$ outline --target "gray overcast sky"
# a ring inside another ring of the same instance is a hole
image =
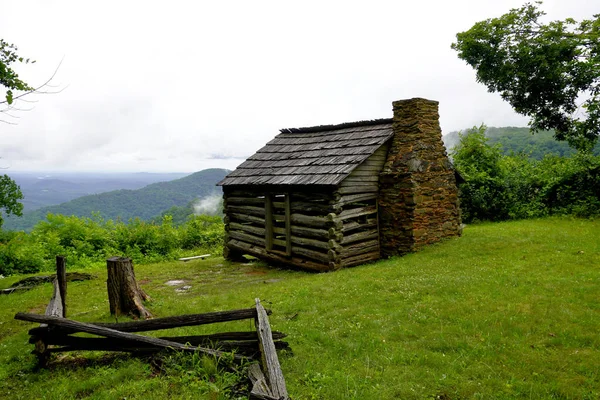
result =
[[[18,68],[21,77],[35,86],[49,77],[64,56],[55,83],[67,88],[60,94],[35,96],[34,110],[19,113],[18,125],[0,124],[0,166],[16,171],[174,171],[191,172],[211,167],[233,168],[284,128],[391,117],[391,101],[419,96],[439,101],[443,133],[485,123],[489,126],[526,126],[527,120],[513,113],[510,107],[475,81],[475,74],[450,48],[456,33],[470,28],[475,22],[497,16],[522,5],[523,1],[504,0],[338,1],[120,1],[0,0],[0,37],[18,46],[20,55],[38,60],[36,64]],[[548,19],[589,18],[600,11],[597,2],[588,0],[554,0],[543,3]]]

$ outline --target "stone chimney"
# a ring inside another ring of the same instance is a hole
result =
[[[438,102],[419,98],[393,102],[393,124],[394,134],[387,158],[380,176],[379,222],[380,226],[380,244],[382,256],[388,257],[418,250],[425,245],[433,243],[445,238],[459,235],[461,225],[457,186],[453,169],[442,141],[438,110]]]

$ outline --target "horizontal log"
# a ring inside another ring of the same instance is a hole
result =
[[[256,197],[238,197],[233,196],[229,197],[226,197],[225,202],[225,204],[230,205],[238,204],[245,205],[253,205],[264,206],[264,204],[265,200],[263,196],[262,198]]]
[[[379,185],[366,185],[368,186],[350,184],[344,185],[342,184],[337,190],[339,194],[343,195],[347,194],[366,193],[378,193],[379,189]]]
[[[328,228],[334,224],[334,219],[330,215],[336,215],[334,214],[328,214],[328,216],[309,216],[301,214],[296,213],[292,213],[291,218],[292,224],[297,224],[310,227],[317,228]]]
[[[297,255],[303,256],[319,262],[328,263],[329,261],[326,251],[318,251],[307,249],[297,246],[292,246],[292,254]]]
[[[252,255],[262,259],[284,265],[291,265],[299,268],[317,271],[326,271],[330,269],[328,263],[319,263],[296,257],[287,257],[285,253],[281,253],[274,251],[268,252],[262,247],[250,244],[237,240],[228,240],[227,246],[243,253]]]
[[[144,343],[163,348],[170,348],[190,352],[199,352],[217,357],[222,357],[228,354],[217,350],[199,347],[186,346],[179,343],[135,334],[116,330],[91,324],[74,321],[66,318],[25,313],[20,312],[15,315],[15,319],[32,322],[43,323],[69,330],[88,333],[115,339],[127,340],[132,342],[132,344],[139,343]],[[237,359],[243,359],[243,357],[233,355]],[[144,322],[148,322],[153,320],[145,320]]]
[[[103,323],[95,322],[94,325],[111,329],[123,332],[137,332],[150,331],[180,327],[189,326],[203,325],[215,323],[255,318],[256,311],[253,307],[249,309],[244,309],[214,312],[199,314],[193,314],[134,321],[115,323]],[[34,328],[29,331],[30,335],[36,335],[45,331]],[[61,333],[74,333],[78,331],[63,332],[61,329]]]
[[[265,239],[251,234],[244,233],[237,231],[231,231],[231,229],[228,233],[229,237],[238,240],[260,246],[265,247]]]
[[[345,220],[350,218],[354,218],[366,215],[377,213],[377,207],[373,205],[374,206],[368,206],[364,207],[354,208],[342,211],[339,216],[340,220]]]
[[[50,275],[41,275],[29,277],[23,279],[18,281],[11,285],[11,288],[18,287],[32,287],[40,284],[53,282],[57,275],[55,273]],[[66,282],[78,281],[82,281],[89,280],[97,278],[96,276],[88,273],[74,272],[67,272],[66,275]]]
[[[230,218],[231,222],[235,221],[246,222],[250,222],[258,225],[264,227],[265,223],[265,219],[260,217],[257,217],[245,214],[235,213],[228,213],[228,217]]]
[[[292,225],[291,229],[291,233],[296,236],[320,239],[327,239],[329,238],[328,234],[328,230],[322,229],[302,227],[303,226]],[[285,235],[286,233],[285,228],[273,227],[273,233]]]
[[[368,230],[359,232],[351,235],[347,235],[342,238],[341,244],[344,245],[360,241],[364,241],[372,239],[376,239],[380,236],[378,232],[375,228],[375,230]]]
[[[224,199],[228,199],[230,197],[261,197],[261,195],[264,200],[264,193],[256,191],[250,190],[235,189],[233,190],[225,186],[224,188],[223,186],[224,194]]]
[[[379,176],[375,174],[366,175],[362,176],[357,176],[353,174],[352,174],[345,178],[343,182],[348,183],[365,184],[369,184],[377,182],[379,182]]]
[[[326,202],[335,197],[334,193],[329,193],[315,192],[313,187],[313,191],[305,193],[293,192],[290,194],[292,202],[297,201],[304,201],[313,203],[314,202],[322,201]]]
[[[376,200],[377,198],[377,194],[375,193],[358,193],[360,194],[345,195],[341,197],[338,203],[338,204],[343,205],[359,202],[370,201]]]
[[[142,352],[159,351],[164,348],[146,343],[131,343],[131,341],[111,338],[85,337],[77,337],[65,335],[61,337],[49,338],[45,340],[46,345],[59,346],[64,346],[60,348],[55,348],[53,352],[78,351],[107,351]],[[243,341],[209,341],[187,340],[188,337],[160,337],[159,339],[192,346],[199,346],[227,352],[235,351],[251,357],[259,352],[259,346],[258,339]],[[277,350],[287,350],[290,348],[288,343],[283,341],[273,341]],[[54,349],[48,348],[51,352]]]
[[[25,291],[33,289],[36,286],[19,286],[17,287],[13,287],[0,290],[0,294],[10,294],[16,291]]]
[[[330,248],[327,240],[320,241],[320,240],[311,239],[294,236],[290,236],[292,237],[290,239],[293,244],[300,246],[307,246],[326,250]],[[292,250],[293,251],[294,250],[294,246],[293,245]]]
[[[356,243],[343,248],[341,255],[343,259],[365,253],[376,251],[379,249],[379,240],[371,240],[369,241]]]
[[[256,216],[261,217],[265,216],[265,207],[248,206],[244,206],[238,205],[234,206],[229,204],[226,208],[226,214],[233,213],[239,213],[243,214]]]
[[[303,202],[291,201],[290,205],[292,212],[320,214],[336,213],[340,211],[341,207],[336,204],[320,203],[315,203]]]
[[[356,221],[344,221],[342,231],[345,237],[349,232],[351,232],[359,230],[369,230],[374,228],[376,229],[377,228],[377,224],[376,219],[375,221],[364,223],[360,223]]]
[[[247,225],[234,222],[229,223],[229,231],[235,231],[235,230],[244,232],[264,237],[265,233],[265,228],[263,227],[258,227],[251,225]]]
[[[375,252],[366,253],[351,257],[343,260],[342,267],[350,267],[378,260],[380,257],[380,251],[373,251]]]
[[[256,341],[258,337],[255,331],[249,331],[247,332],[226,332],[204,335],[183,336],[171,337],[158,337],[162,339],[175,341],[183,344],[188,343],[192,345],[197,345],[209,342],[222,341]],[[42,338],[50,344],[59,345],[70,344],[69,340],[74,339],[81,339],[81,337],[73,336],[59,330],[51,330],[47,329],[41,333],[37,329],[37,335],[30,336],[29,343],[34,344],[38,339]],[[275,341],[288,337],[284,332],[274,331],[273,330],[272,334]],[[101,340],[98,338],[82,338],[88,339]]]

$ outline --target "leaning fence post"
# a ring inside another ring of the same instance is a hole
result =
[[[64,256],[56,256],[56,275],[58,282],[61,299],[62,307],[62,317],[66,318],[67,314],[66,298],[67,294],[66,268],[66,260]]]

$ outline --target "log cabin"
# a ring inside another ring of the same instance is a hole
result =
[[[240,260],[244,253],[272,263],[320,271],[335,270],[417,250],[426,245],[460,234],[460,212],[455,174],[442,141],[437,102],[420,98],[393,101],[393,118],[304,128],[282,129],[278,135],[217,184],[223,187],[225,232],[224,257],[230,260]]]

